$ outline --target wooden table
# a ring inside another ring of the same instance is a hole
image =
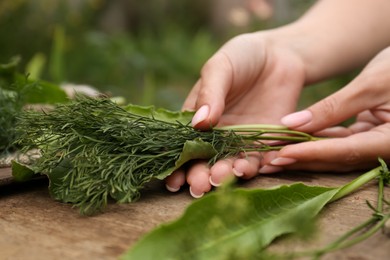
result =
[[[176,218],[182,214],[186,206],[193,200],[186,189],[177,193],[171,193],[166,191],[162,182],[156,182],[149,185],[144,191],[139,201],[131,204],[120,204],[111,203],[104,213],[91,217],[84,217],[79,215],[77,210],[70,205],[55,201],[49,196],[46,178],[22,184],[18,183],[4,184],[0,186],[0,259],[115,259],[123,253],[143,235],[158,225]],[[374,182],[365,186],[353,194],[331,204],[324,209],[319,217],[319,236],[312,241],[303,243],[294,241],[288,241],[287,245],[278,244],[274,245],[274,249],[299,249],[313,247],[326,244],[356,225],[367,219],[373,213],[366,206],[366,199],[375,204],[377,191],[377,186]],[[268,187],[300,181],[310,185],[337,186],[345,183],[355,178],[359,174],[353,173],[347,174],[287,173],[260,176],[252,180],[239,184],[249,188],[258,187]],[[323,259],[390,259],[390,237],[379,232],[371,238],[353,247],[328,255]],[[0,179],[7,179],[10,174],[10,170],[6,168],[0,168]],[[390,196],[388,188],[385,195]]]

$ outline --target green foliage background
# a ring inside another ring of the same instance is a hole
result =
[[[166,1],[162,0],[139,1],[129,0],[2,0],[0,4],[0,63],[5,63],[12,57],[19,54],[22,58],[21,69],[37,77],[56,83],[67,82],[92,85],[102,91],[126,97],[128,102],[145,105],[151,104],[172,109],[179,109],[186,95],[198,77],[201,66],[223,43],[233,36],[245,32],[269,28],[284,24],[294,19],[304,12],[314,1],[310,0],[300,0],[284,4],[287,12],[283,15],[276,15],[263,21],[251,13],[249,24],[240,27],[227,23],[223,30],[213,27],[213,17],[215,17],[215,1],[201,0],[197,1],[183,0]],[[348,81],[349,77],[338,79],[323,87],[306,91],[302,106],[309,104]],[[119,12],[122,16],[109,15],[114,5],[119,3],[125,11]],[[117,19],[122,19],[122,27],[112,23]]]

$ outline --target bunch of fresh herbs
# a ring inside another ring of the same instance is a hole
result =
[[[23,104],[21,97],[18,92],[6,89],[5,89],[0,86],[0,147],[0,152],[8,152],[14,148],[13,143],[16,137],[16,133],[15,129],[16,119],[22,110]]]
[[[251,125],[232,127],[216,128],[211,131],[199,131],[188,125],[194,113],[186,112],[179,113],[135,106],[121,107],[106,98],[98,99],[78,97],[75,101],[58,106],[48,113],[30,111],[21,117],[17,125],[20,135],[17,143],[27,150],[37,148],[41,149],[42,157],[32,165],[36,172],[47,174],[50,180],[50,191],[55,199],[72,203],[79,207],[83,214],[91,214],[103,208],[110,197],[119,202],[131,202],[138,198],[144,184],[154,178],[163,179],[187,162],[194,159],[204,159],[212,161],[250,151],[267,151],[280,149],[280,146],[272,146],[265,144],[262,140],[277,140],[295,142],[315,140],[315,138],[307,134],[288,130],[278,127]]]
[[[6,153],[13,149],[13,143],[16,137],[16,133],[15,129],[16,119],[17,115],[19,115],[21,111],[23,106],[22,93],[24,86],[17,86],[15,82],[10,82],[9,78],[14,76],[12,71],[18,62],[15,58],[14,60],[7,64],[0,64],[0,154]]]

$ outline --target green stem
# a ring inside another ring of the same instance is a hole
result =
[[[368,226],[373,224],[377,220],[375,217],[371,217],[371,218],[359,225],[354,228],[343,235],[335,241],[330,244],[324,248],[310,253],[316,255],[316,256],[320,256],[330,252],[335,251],[339,249],[345,248],[359,242],[361,236],[355,238],[355,239],[348,241],[350,242],[345,243],[345,241]]]
[[[377,177],[381,175],[381,171],[382,167],[380,166],[360,176],[354,180],[347,184],[342,187],[333,197],[329,202],[332,202],[341,198],[351,193],[370,181]]]
[[[248,140],[252,142],[269,140],[282,141],[301,142],[310,141],[314,141],[314,138],[310,137],[294,136],[285,136],[265,135],[253,135],[238,134],[238,135],[242,136],[243,139]]]
[[[358,243],[368,238],[382,228],[386,222],[386,221],[390,219],[390,215],[386,215],[382,218],[381,218],[379,222],[372,228],[368,231],[366,232],[362,235],[344,244],[337,249],[339,249],[346,248]],[[375,217],[372,218],[377,220],[379,220]]]
[[[311,141],[315,141],[320,140],[325,138],[315,137],[303,132],[291,130],[283,126],[278,125],[256,124],[250,125],[235,125],[219,127],[216,127],[212,130],[221,131],[231,131],[244,137],[245,139],[254,141],[259,140],[268,140],[291,141],[298,142]],[[282,134],[278,136],[272,135],[265,135],[268,134]]]
[[[243,124],[239,125],[233,125],[217,127],[213,128],[215,129],[220,130],[224,130],[243,131],[250,130],[254,131],[259,130],[288,130],[288,128],[284,126],[280,125],[264,124]]]
[[[361,242],[361,241],[365,240],[374,234],[385,225],[386,221],[390,220],[390,214],[383,214],[384,188],[385,177],[384,179],[383,171],[387,171],[387,167],[381,166],[376,168],[362,175],[353,181],[342,187],[336,194],[331,201],[336,200],[354,191],[361,186],[378,176],[379,176],[378,193],[378,201],[377,208],[374,215],[369,219],[346,233],[339,238],[322,249],[293,254],[293,257],[313,256],[316,259],[330,252],[350,247]],[[361,231],[363,231],[363,233],[353,238],[351,237]],[[362,230],[371,227],[366,231]]]
[[[264,152],[273,151],[277,151],[281,150],[284,146],[259,146],[257,147],[244,147],[243,151],[248,152]],[[233,148],[232,150],[231,148],[232,153],[236,152],[237,150],[237,148]]]
[[[378,195],[377,208],[377,212],[381,213],[383,212],[383,208],[384,192],[384,176],[382,175],[380,175],[379,180]]]

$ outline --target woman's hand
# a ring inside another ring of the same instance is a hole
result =
[[[206,63],[201,72],[201,77],[192,90],[185,103],[183,108],[197,111],[192,122],[194,127],[205,130],[214,125],[224,125],[254,123],[262,123],[279,124],[281,118],[295,109],[298,97],[303,85],[319,81],[363,65],[379,51],[389,45],[390,37],[389,31],[390,23],[389,9],[390,0],[343,0],[322,0],[317,3],[297,21],[285,26],[273,30],[238,36],[227,43]],[[302,168],[313,169],[339,168],[326,163],[346,157],[349,165],[373,161],[367,157],[372,146],[366,144],[371,135],[376,136],[375,142],[381,143],[378,132],[383,132],[386,124],[379,125],[384,122],[383,113],[387,116],[386,107],[368,100],[364,97],[353,95],[358,89],[349,88],[302,113],[285,118],[283,122],[287,125],[305,131],[317,131],[367,109],[371,111],[372,115],[366,112],[358,116],[361,123],[342,131],[362,132],[361,127],[370,123],[378,126],[365,133],[362,148],[356,142],[360,135],[355,133],[349,138],[342,139],[347,145],[336,150],[334,141],[323,141],[287,147],[280,152],[276,161],[274,152],[267,153],[263,159],[259,154],[253,153],[244,158],[218,161],[210,170],[206,163],[196,163],[185,172],[181,169],[166,179],[167,188],[172,191],[177,191],[186,181],[190,186],[190,192],[195,197],[199,197],[230,175],[249,178],[259,173],[270,173],[286,168]],[[364,85],[378,82],[365,76],[352,85]],[[378,95],[373,88],[359,91],[371,97]],[[325,107],[325,118],[321,120],[317,110],[321,111]],[[321,153],[323,145],[330,145],[329,152]],[[378,152],[372,151],[370,156],[385,155],[384,151]],[[350,99],[362,103],[347,105]],[[346,170],[345,162],[339,162]],[[386,98],[380,93],[378,99]],[[335,134],[343,132],[332,129]],[[366,159],[360,160],[363,154]]]
[[[184,104],[183,109],[197,111],[192,121],[194,127],[202,130],[206,130],[215,125],[227,125],[257,123],[279,124],[282,117],[295,110],[297,101],[305,79],[305,73],[303,64],[300,58],[290,49],[268,39],[265,33],[255,33],[238,36],[227,43],[213,56],[209,59],[202,69],[201,77],[195,85]],[[252,153],[244,158],[239,159],[231,158],[219,161],[210,169],[205,162],[194,163],[187,171],[186,176],[184,170],[179,170],[167,178],[166,182],[168,190],[177,191],[186,181],[190,186],[190,192],[195,197],[199,197],[211,189],[212,184],[217,187],[226,177],[234,175],[245,178],[250,178],[258,174],[261,157],[259,153]],[[276,169],[269,167],[262,170],[266,173],[270,173]]]
[[[282,122],[291,129],[308,132],[313,134],[334,137],[326,140],[289,145],[277,153],[266,155],[263,162],[270,166],[283,167],[283,169],[299,169],[315,171],[347,171],[371,167],[378,164],[377,158],[381,157],[386,160],[390,160],[390,46],[378,54],[353,81],[342,89],[305,110],[291,114],[283,118]],[[355,116],[357,121],[348,127],[336,126],[341,122]]]

